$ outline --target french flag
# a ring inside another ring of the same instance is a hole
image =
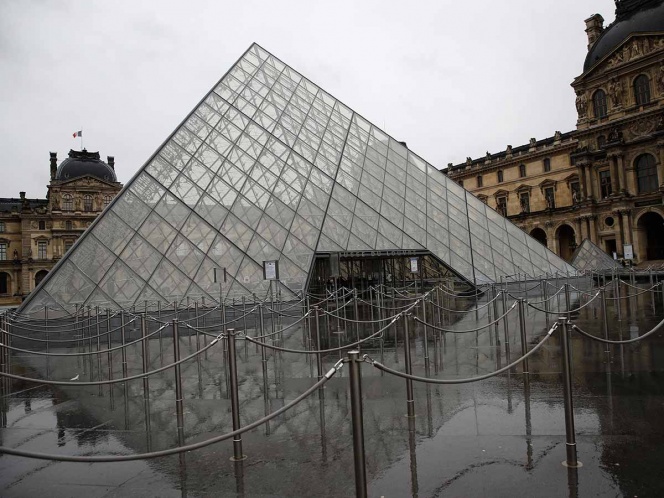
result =
[[[78,131],[73,133],[73,137],[75,138],[78,137],[82,137],[82,130],[80,130]]]

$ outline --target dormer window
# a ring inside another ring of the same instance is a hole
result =
[[[634,89],[634,96],[636,104],[639,106],[647,104],[650,102],[650,87],[649,80],[647,76],[642,74],[635,78],[633,85]]]
[[[600,89],[596,91],[593,95],[593,109],[594,117],[598,119],[603,118],[607,116],[607,108],[606,95],[604,91]]]

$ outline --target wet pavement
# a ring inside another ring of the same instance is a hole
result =
[[[562,496],[663,496],[664,488],[658,473],[664,452],[664,429],[660,422],[664,406],[664,340],[660,332],[632,345],[609,346],[572,333],[574,407],[580,469],[565,468],[565,438],[559,333],[555,333],[529,361],[529,382],[519,368],[480,382],[445,386],[415,383],[415,418],[406,417],[406,380],[381,372],[367,363],[362,364],[365,442],[369,497]],[[46,461],[0,455],[0,495],[4,497],[49,496],[123,497],[128,496],[267,496],[324,497],[355,496],[348,369],[344,368],[320,390],[278,418],[243,435],[245,462],[233,463],[231,440],[179,456],[120,463],[71,463]],[[173,369],[150,377],[148,403],[144,399],[141,379],[109,386],[52,388],[14,381],[2,401],[1,446],[66,455],[130,454],[175,447],[178,443]],[[425,329],[415,321],[410,322],[414,374],[445,378],[470,377],[493,371],[518,358],[521,350],[516,309],[508,314],[506,335],[503,320],[476,333],[450,334],[426,329],[429,363],[425,365]],[[247,424],[289,403],[316,381],[315,356],[268,351],[264,361],[256,345],[237,342],[242,425]],[[183,364],[185,443],[194,443],[232,429],[224,344],[217,343],[204,354]],[[648,331],[664,317],[662,293],[642,292],[623,284],[618,300],[615,287],[607,291],[609,337],[614,340],[631,338]],[[43,358],[14,351],[11,361],[12,373],[22,375],[85,380],[109,377],[108,354],[82,360],[76,357]],[[490,295],[480,299],[478,312],[452,313],[429,306],[426,321],[467,331],[503,315],[502,300],[486,305]],[[565,304],[564,293],[550,299],[548,324],[544,313],[527,307],[526,326],[529,348],[541,341]],[[378,330],[378,326],[346,327],[334,318],[320,320],[321,347],[334,347]],[[390,367],[404,371],[403,342],[394,347],[394,327],[388,329],[384,342],[370,341],[361,350]],[[600,337],[604,335],[601,302],[599,296],[570,318],[583,330]],[[172,333],[166,328],[149,339],[150,370],[173,361]],[[300,350],[308,344],[300,322],[286,331],[276,344]],[[141,341],[127,347],[127,375],[142,372]],[[590,293],[571,291],[571,308],[585,305],[596,292],[586,281],[572,284]],[[68,349],[57,343],[49,344],[49,352],[83,352],[90,341],[86,339]],[[196,350],[197,337],[181,332],[182,357]],[[111,376],[122,376],[122,356],[119,350],[111,353]],[[141,337],[137,321],[127,326],[127,343]],[[323,357],[325,371],[340,358],[337,352]],[[256,316],[248,318],[247,333],[258,336]],[[275,331],[297,320],[295,316],[275,320]],[[527,294],[531,303],[544,299],[539,286]],[[439,306],[466,308],[470,302],[438,301]],[[203,325],[216,334],[213,314]],[[359,306],[362,319],[371,319],[368,307]],[[403,322],[399,320],[395,333],[403,339]],[[28,348],[31,342],[15,340],[13,346]],[[380,302],[386,308],[399,306],[388,299]],[[355,317],[352,304],[345,308],[348,318]],[[268,315],[264,332],[273,330]],[[49,336],[65,339],[70,331]],[[15,334],[30,335],[27,330],[13,329]],[[157,331],[158,324],[151,322],[149,332]]]

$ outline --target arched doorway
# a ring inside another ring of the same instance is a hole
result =
[[[46,275],[47,275],[48,271],[44,270],[41,270],[37,272],[35,276],[35,287],[37,287],[41,282]]]
[[[548,247],[547,244],[547,236],[545,231],[541,228],[535,228],[530,232],[530,236],[534,238],[540,242],[540,243],[546,247]]]
[[[572,255],[575,249],[577,244],[574,230],[569,225],[563,224],[558,228],[556,237],[558,242],[559,254],[565,261],[570,261]]]
[[[644,257],[648,260],[659,260],[664,259],[664,218],[659,214],[655,212],[648,212],[639,218],[637,228],[639,235],[640,249],[641,257]]]

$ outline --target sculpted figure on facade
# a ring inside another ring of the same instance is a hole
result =
[[[586,118],[588,105],[587,98],[584,92],[577,92],[576,104],[576,108],[580,118]]]
[[[617,107],[622,104],[623,88],[622,83],[618,79],[614,77],[614,78],[610,80],[608,87],[609,94],[611,98],[613,107]]]
[[[635,38],[632,42],[631,49],[631,58],[633,58],[637,57],[641,55],[641,50],[639,45],[636,39]]]
[[[664,94],[664,63],[662,63],[659,68],[659,70],[656,77],[656,84],[659,95]]]

